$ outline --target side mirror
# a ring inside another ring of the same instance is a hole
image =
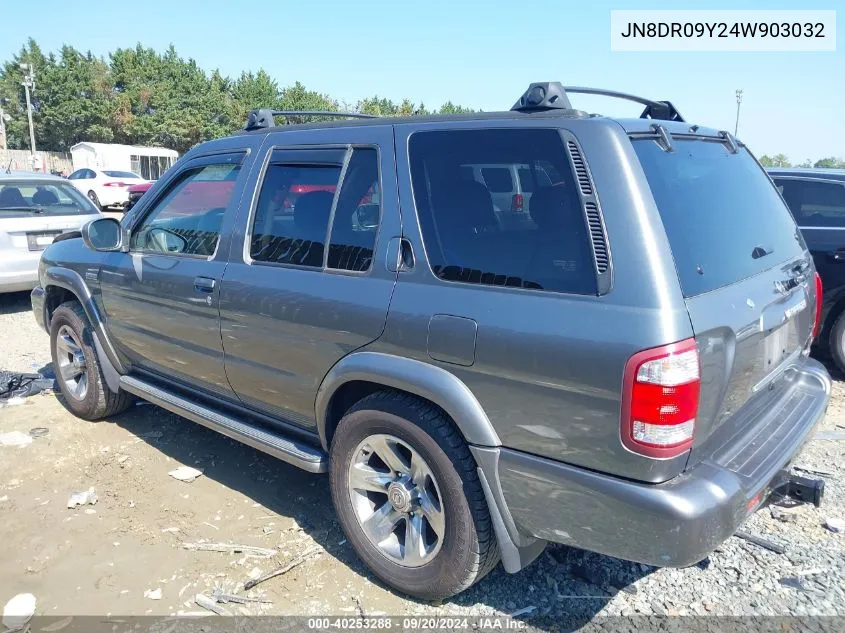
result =
[[[98,218],[87,223],[82,229],[82,235],[85,245],[90,249],[103,252],[120,251],[123,246],[123,231],[119,222],[112,218]]]

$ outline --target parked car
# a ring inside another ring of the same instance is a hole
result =
[[[133,172],[109,170],[99,170],[84,168],[75,171],[68,176],[68,180],[81,192],[87,196],[100,210],[109,207],[124,207],[128,202],[128,188],[132,185],[148,182]]]
[[[275,127],[270,111],[252,112],[244,132],[193,147],[139,202],[122,224],[108,217],[88,224],[81,237],[52,245],[42,256],[39,287],[31,293],[35,318],[48,331],[63,401],[81,419],[109,418],[140,397],[310,472],[328,472],[332,501],[349,543],[375,575],[397,590],[425,599],[444,598],[466,589],[501,561],[509,573],[526,567],[553,541],[651,565],[683,567],[700,561],[757,509],[780,495],[820,503],[822,482],[794,477],[788,466],[825,412],[832,383],[823,366],[808,356],[819,314],[813,262],[780,195],[748,150],[728,133],[687,123],[668,102],[649,101],[640,119],[609,119],[574,111],[561,85],[533,84],[511,111],[450,116],[373,119]],[[556,173],[551,183],[532,191],[530,226],[512,229],[498,223],[489,190],[461,167],[511,163]],[[324,187],[328,180],[335,188],[300,194],[290,214],[279,204],[295,186]]]
[[[530,219],[530,201],[532,193],[538,188],[547,187],[553,184],[549,175],[543,166],[522,164],[469,164],[461,166],[468,177],[484,185],[490,194],[499,224],[516,227]]]
[[[824,298],[819,336],[816,345],[830,354],[840,370],[845,372],[845,298],[845,170],[830,169],[773,168],[768,171],[789,207],[812,255],[824,289]]]
[[[141,196],[151,188],[153,182],[145,182],[133,185],[127,188],[128,198],[127,202],[123,211],[127,212],[140,200]]]
[[[63,178],[31,172],[0,172],[0,293],[29,290],[38,285],[38,263],[42,252],[60,234],[79,230],[84,223],[101,216],[99,211]]]

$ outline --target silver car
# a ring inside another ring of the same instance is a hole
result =
[[[2,171],[0,175],[0,293],[29,290],[38,285],[38,266],[42,251],[59,235],[66,232],[78,230],[88,221],[101,215],[94,205],[64,178],[39,173]]]

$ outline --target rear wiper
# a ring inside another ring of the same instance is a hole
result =
[[[43,213],[45,208],[38,206],[5,206],[0,208],[0,212],[5,211],[29,211],[35,213]]]

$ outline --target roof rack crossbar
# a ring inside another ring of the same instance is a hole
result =
[[[566,92],[604,96],[636,102],[646,106],[639,118],[683,122],[684,120],[674,106],[668,101],[657,101],[621,92],[596,88],[569,86],[563,87]]]
[[[375,118],[379,116],[370,114],[349,112],[305,110],[283,110],[257,109],[251,111],[248,116],[247,122],[244,128],[246,130],[253,130],[271,127],[275,125],[275,116],[306,117],[325,117],[358,118],[364,119]]]

